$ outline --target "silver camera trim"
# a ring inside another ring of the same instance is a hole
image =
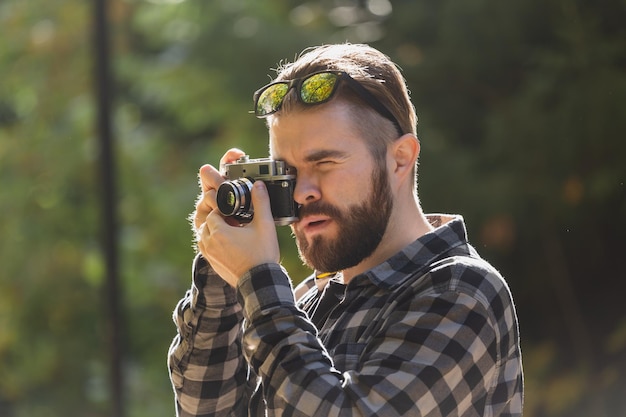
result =
[[[233,163],[224,164],[220,167],[226,181],[231,182],[239,181],[243,178],[250,178],[254,180],[261,180],[268,183],[278,183],[282,182],[283,187],[288,186],[290,181],[294,181],[297,175],[288,173],[292,169],[285,161],[266,158],[250,159],[247,154]],[[275,225],[282,226],[291,224],[299,220],[298,216],[287,216],[283,217],[274,218]],[[267,167],[268,174],[260,173],[261,167]],[[254,210],[251,206],[250,211],[250,218],[252,217]]]
[[[288,172],[290,168],[284,161],[267,158],[250,159],[247,155],[242,157],[233,163],[225,164],[222,168],[225,178],[231,180],[246,177],[251,177],[257,179],[270,177],[275,180],[287,180],[296,178],[295,174],[289,174]],[[260,173],[260,166],[268,166],[268,173],[264,174]]]

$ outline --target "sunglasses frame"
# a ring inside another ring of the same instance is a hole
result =
[[[298,100],[307,105],[313,105],[322,104],[330,100],[334,95],[337,89],[339,80],[345,80],[348,86],[364,101],[373,109],[381,115],[392,122],[400,135],[404,134],[398,121],[388,108],[360,83],[344,71],[323,70],[312,73],[302,77],[289,80],[285,80],[275,81],[264,86],[257,90],[253,95],[254,105],[254,112],[256,117],[263,118],[279,111],[285,98],[292,88],[296,88]],[[316,102],[311,103],[304,100],[302,96],[302,85],[310,78],[316,75],[325,73],[332,74],[338,77],[331,92],[326,99]],[[277,106],[270,112],[259,114],[258,110],[258,102],[261,96],[265,91],[273,86],[279,84],[286,84],[287,88],[283,96]]]

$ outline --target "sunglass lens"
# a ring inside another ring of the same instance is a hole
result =
[[[263,116],[271,114],[277,111],[280,107],[283,101],[283,100],[289,89],[289,85],[286,83],[277,83],[269,86],[263,91],[260,94],[257,100],[255,111],[256,116]]]
[[[300,92],[302,101],[308,104],[314,104],[321,103],[329,99],[334,92],[338,77],[335,73],[320,73],[311,76],[303,81]]]

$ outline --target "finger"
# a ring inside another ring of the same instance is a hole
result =
[[[217,169],[210,165],[206,164],[201,167],[199,171],[199,176],[201,188],[204,193],[212,189],[217,189],[224,179]]]
[[[207,215],[199,230],[198,237],[198,246],[207,260],[211,260],[212,256],[211,249],[216,243],[216,239],[219,240],[219,230],[224,223],[223,218],[214,211]]]
[[[240,149],[236,148],[230,148],[224,155],[220,160],[220,171],[224,172],[224,165],[227,164],[233,163],[242,157],[246,155],[245,152]]]
[[[216,240],[218,241],[226,235],[228,235],[228,233],[221,234],[220,231],[225,227],[230,227],[226,222],[224,218],[217,211],[213,211],[208,214],[202,227],[201,235],[201,239],[204,243],[205,249],[206,247],[209,251],[211,246],[216,244]]]
[[[276,232],[276,228],[271,209],[270,200],[266,185],[261,181],[257,181],[253,184],[252,195],[252,203],[255,208],[254,218],[251,223],[256,232],[256,236],[262,236],[263,248],[258,251],[256,261],[257,263],[278,262],[280,257],[280,252]]]
[[[270,224],[272,228],[274,227],[273,214],[272,216],[270,201],[266,186],[263,181],[255,181],[252,190],[252,204],[254,208],[254,221]]]
[[[199,195],[198,199],[196,203],[196,209],[193,215],[193,219],[195,228],[199,229],[206,220],[206,218],[210,212],[214,210],[216,206],[216,191],[212,189]]]

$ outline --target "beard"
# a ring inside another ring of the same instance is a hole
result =
[[[355,266],[371,255],[380,243],[387,227],[393,206],[393,199],[385,167],[377,165],[372,175],[372,187],[366,199],[360,203],[354,204],[343,210],[322,201],[315,202],[300,208],[300,216],[317,214],[328,216],[335,221],[339,228],[338,236],[333,240],[319,235],[314,236],[310,243],[303,233],[299,233],[293,228],[300,257],[307,266],[319,272],[337,272]]]

